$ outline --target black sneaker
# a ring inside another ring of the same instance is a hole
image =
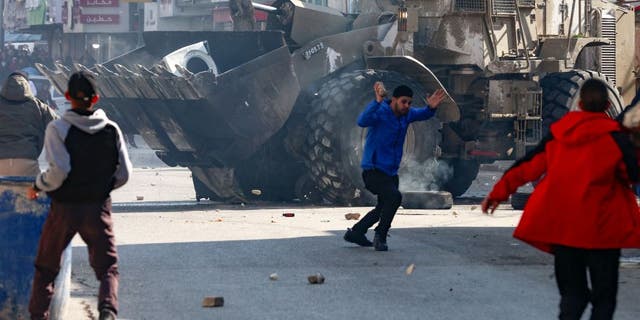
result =
[[[100,312],[99,316],[99,320],[117,320],[115,312],[108,308],[103,308]]]
[[[354,231],[350,228],[348,228],[343,238],[344,238],[345,241],[357,244],[364,247],[369,247],[373,246],[373,243],[367,239],[364,233],[360,233],[356,231]]]
[[[377,232],[376,232],[374,236],[373,244],[375,251],[388,251],[388,247],[386,241],[386,235],[383,235]]]

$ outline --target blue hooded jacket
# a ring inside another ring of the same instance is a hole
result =
[[[391,100],[385,100],[379,103],[374,99],[358,117],[358,125],[361,127],[368,127],[364,151],[361,166],[364,170],[377,169],[390,176],[397,175],[403,152],[403,147],[408,126],[412,122],[426,120],[434,116],[435,110],[428,107],[417,108],[411,107],[406,115],[398,117],[394,114],[389,104]]]

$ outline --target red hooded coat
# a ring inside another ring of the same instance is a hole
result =
[[[552,252],[552,245],[561,245],[589,249],[640,248],[640,213],[632,188],[628,172],[638,172],[628,169],[623,158],[623,151],[611,134],[622,130],[619,124],[604,113],[582,112],[571,112],[551,126],[552,139],[531,158],[519,162],[506,172],[490,193],[489,198],[493,200],[504,201],[523,184],[542,178],[529,199],[513,236],[524,241],[543,251]],[[632,153],[636,150],[625,150]]]

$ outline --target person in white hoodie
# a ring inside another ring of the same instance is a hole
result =
[[[69,80],[66,97],[71,103],[71,109],[65,112],[61,118],[50,123],[46,128],[44,148],[49,168],[37,176],[34,184],[28,191],[30,197],[35,200],[38,191],[46,191],[52,200],[50,211],[43,228],[35,263],[35,272],[29,306],[31,319],[49,319],[48,311],[53,293],[53,283],[60,269],[61,254],[77,232],[88,246],[90,263],[100,284],[98,299],[99,320],[115,320],[118,310],[118,260],[111,216],[111,203],[110,192],[126,183],[131,171],[131,165],[121,130],[116,123],[108,119],[103,110],[92,108],[99,99],[96,91],[95,80],[91,73],[82,71],[73,74]]]

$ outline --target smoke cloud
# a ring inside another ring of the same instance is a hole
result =
[[[442,187],[453,175],[453,169],[447,162],[433,158],[427,159],[426,161],[420,162],[410,158],[404,160],[404,166],[400,169],[399,182],[399,189],[402,191],[439,191]]]

